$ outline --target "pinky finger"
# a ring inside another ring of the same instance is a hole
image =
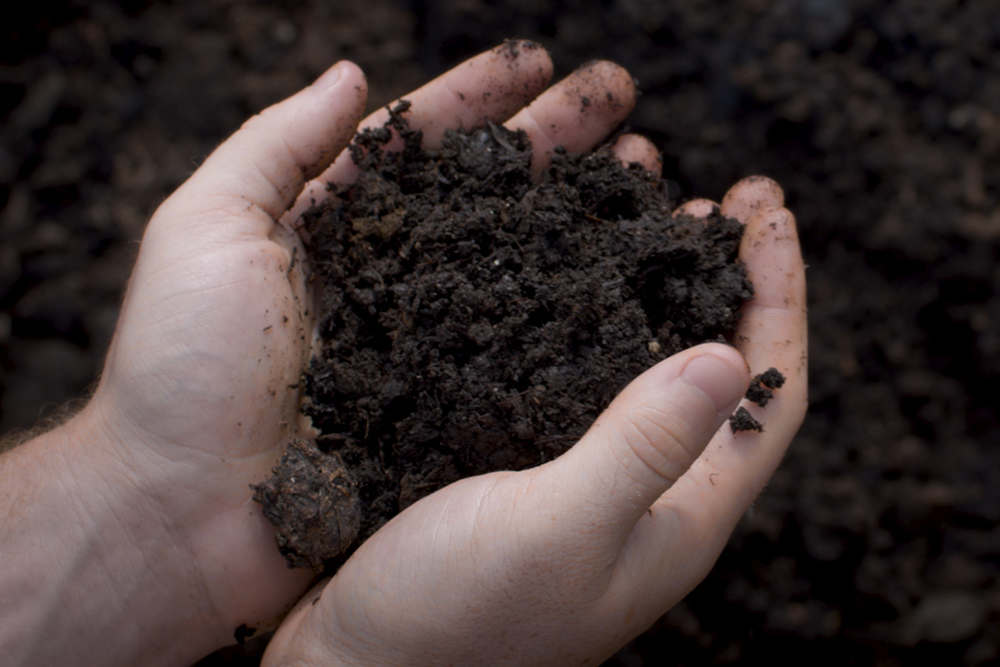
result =
[[[646,587],[663,571],[690,572],[690,579],[664,579],[655,592],[662,599],[676,599],[688,592],[680,584],[700,581],[724,547],[734,527],[774,472],[804,418],[807,406],[807,340],[805,274],[794,217],[786,208],[773,206],[761,208],[749,219],[740,252],[755,287],[755,297],[744,305],[742,319],[737,332],[738,346],[753,374],[775,367],[786,377],[786,382],[765,407],[748,406],[755,417],[764,422],[764,432],[734,433],[728,424],[722,426],[695,462],[653,505],[651,514],[637,523],[631,537],[632,551],[622,559],[622,571],[633,573],[633,580]],[[640,596],[644,591],[626,588],[626,595]]]
[[[683,215],[689,215],[695,218],[706,218],[716,209],[720,206],[713,201],[706,199],[695,199],[687,202],[677,208],[673,213],[673,217],[677,217]]]

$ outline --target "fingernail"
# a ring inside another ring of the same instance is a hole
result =
[[[315,88],[321,90],[327,89],[336,84],[341,75],[341,63],[337,63],[321,75],[312,85]]]
[[[717,411],[720,415],[730,415],[745,391],[743,374],[727,362],[711,354],[704,354],[689,360],[682,373],[683,378],[706,394],[714,404]]]

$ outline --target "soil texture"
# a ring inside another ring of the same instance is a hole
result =
[[[730,340],[752,287],[737,256],[743,231],[739,222],[713,214],[706,223],[684,215],[674,218],[666,184],[637,164],[625,168],[607,146],[583,157],[558,150],[539,183],[531,177],[531,146],[525,135],[493,124],[467,132],[448,131],[440,151],[423,151],[420,133],[407,128],[405,102],[393,109],[385,127],[359,134],[353,152],[361,171],[358,181],[304,216],[320,298],[322,348],[306,374],[307,413],[321,432],[320,447],[343,459],[360,497],[360,543],[400,510],[458,478],[500,470],[520,470],[550,460],[569,448],[629,381],[658,361],[700,342]],[[282,550],[294,565],[313,564],[301,553],[328,535],[304,535],[298,507],[281,525]],[[280,493],[264,497],[269,519],[279,515]],[[405,145],[397,152],[383,150],[395,128]],[[284,464],[275,469],[277,480],[301,474],[284,472]]]
[[[557,79],[594,57],[615,60],[637,77],[642,95],[629,122],[664,151],[664,173],[682,200],[698,195],[719,200],[733,182],[751,174],[766,174],[781,183],[799,222],[809,284],[811,409],[785,460],[703,584],[643,635],[607,662],[608,667],[765,663],[825,665],[995,664],[1000,655],[1000,265],[1000,38],[996,0],[609,0],[600,3],[581,0],[343,0],[173,0],[39,0],[0,8],[0,429],[29,426],[71,398],[85,395],[104,358],[137,244],[149,214],[219,142],[251,114],[307,85],[330,64],[344,57],[359,63],[368,77],[371,109],[379,108],[468,57],[513,36],[537,40],[552,53]],[[244,645],[205,659],[204,665],[255,665],[266,639],[256,635]]]

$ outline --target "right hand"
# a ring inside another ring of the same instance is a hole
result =
[[[522,665],[597,664],[653,622],[706,577],[736,524],[776,468],[805,415],[807,391],[805,281],[794,218],[783,206],[783,192],[770,178],[753,177],[734,185],[721,204],[722,213],[746,224],[740,255],[756,288],[736,333],[737,349],[712,343],[687,350],[656,365],[631,383],[571,450],[550,463],[522,472],[501,472],[461,480],[410,506],[365,542],[332,579],[317,586],[292,612],[272,640],[262,665]],[[748,364],[757,373],[776,366],[788,379],[765,409],[752,411],[764,415],[764,433],[733,433],[726,421],[744,394],[749,380]],[[633,137],[618,143],[640,153],[647,168],[657,169],[658,161],[645,140]],[[717,204],[695,199],[677,212],[706,217]]]

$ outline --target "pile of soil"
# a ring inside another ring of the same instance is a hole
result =
[[[349,532],[360,543],[406,506],[459,478],[496,471],[525,469],[554,458],[570,447],[625,385],[656,362],[700,342],[730,340],[753,288],[737,256],[744,229],[738,221],[713,214],[706,223],[688,216],[675,217],[665,183],[638,164],[623,166],[607,145],[588,155],[569,155],[558,148],[540,182],[532,177],[531,145],[525,133],[493,125],[467,132],[447,131],[440,151],[424,151],[420,133],[407,127],[405,102],[392,109],[385,127],[360,133],[352,149],[361,172],[358,181],[303,216],[319,293],[322,348],[306,374],[307,413],[321,432],[320,447],[343,461],[359,495],[360,529]],[[315,506],[289,505],[278,541],[292,565],[313,566],[339,555],[346,542],[314,527],[332,519],[340,537],[356,517],[356,507],[332,506],[327,514]],[[304,479],[298,455],[278,468],[259,494],[269,518],[276,519],[287,479]],[[328,474],[317,475],[316,504],[331,496],[323,487]],[[383,149],[396,129],[405,145],[399,152]]]
[[[0,27],[0,430],[29,426],[54,406],[85,393],[104,357],[138,238],[150,213],[218,143],[252,113],[300,89],[340,57],[356,61],[368,75],[371,109],[381,107],[456,63],[513,35],[538,41],[552,53],[558,78],[594,57],[615,60],[637,77],[642,95],[629,122],[664,151],[664,174],[682,196],[721,198],[730,185],[747,174],[764,173],[781,183],[799,222],[809,281],[811,409],[786,459],[704,583],[650,630],[608,662],[609,667],[802,662],[817,665],[984,664],[1000,657],[1000,316],[1000,58],[996,0],[705,0],[701,1],[461,0],[267,1],[40,0],[11,7]],[[206,665],[254,665],[262,648],[256,637],[247,646],[208,658]]]

